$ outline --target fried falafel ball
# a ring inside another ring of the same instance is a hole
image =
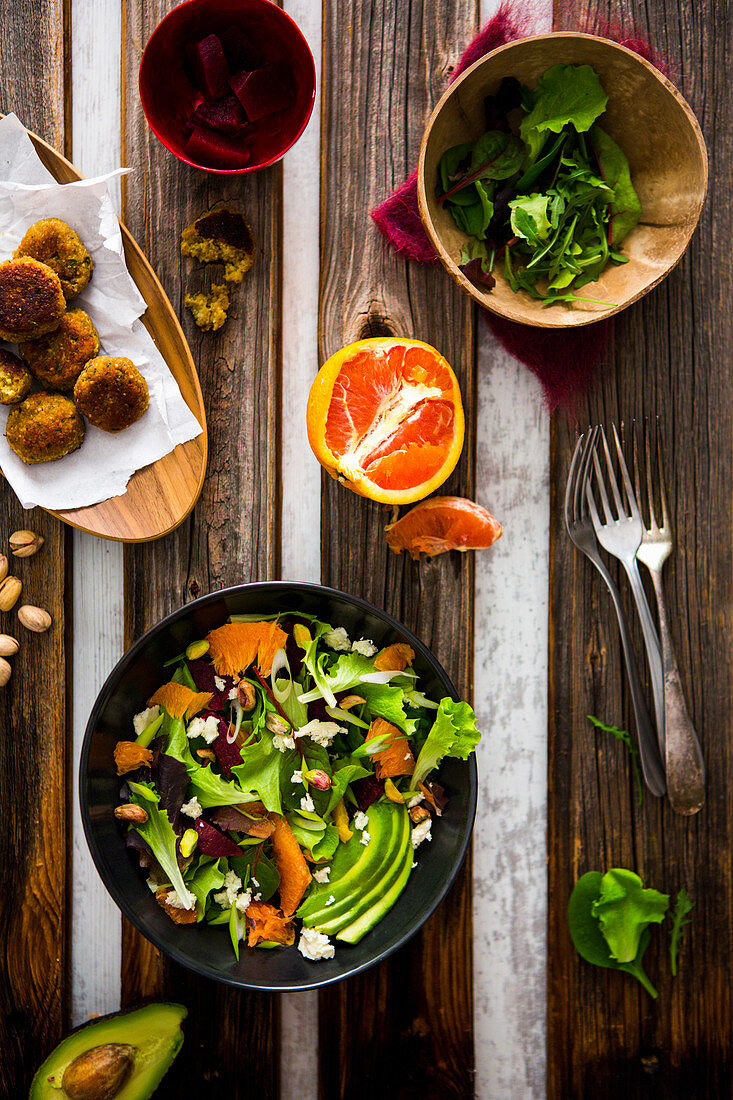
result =
[[[51,268],[36,259],[27,256],[6,261],[0,264],[0,339],[13,343],[18,343],[41,336],[56,329],[66,309],[66,303],[59,278]]]
[[[7,441],[15,453],[26,463],[30,464],[57,460],[78,449],[84,438],[85,428],[83,419],[70,398],[58,393],[38,392],[29,395],[21,404],[16,406],[9,412],[6,428]]]
[[[30,390],[32,383],[32,377],[28,369],[20,359],[5,349],[0,349],[0,404],[6,405],[15,404],[23,400]]]
[[[98,334],[88,314],[80,309],[71,309],[63,316],[59,326],[54,332],[40,338],[24,342],[20,347],[21,355],[34,377],[46,388],[64,392],[71,391],[85,364],[99,354],[100,346]]]
[[[148,408],[149,396],[146,380],[127,357],[110,357],[102,356],[89,361],[82,371],[74,387],[74,397],[80,410],[92,424],[105,431],[112,432],[121,431],[136,422]]]
[[[92,277],[93,262],[89,253],[76,232],[64,222],[56,218],[41,219],[29,227],[15,252],[14,257],[30,256],[44,263],[55,271],[60,280],[64,296],[67,302],[77,296],[87,285]]]

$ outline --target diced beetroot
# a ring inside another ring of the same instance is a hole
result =
[[[228,856],[241,854],[241,849],[228,837],[215,826],[203,818],[199,818],[195,823],[194,827],[198,835],[198,849],[202,854],[210,856]]]
[[[199,125],[227,134],[237,134],[246,120],[243,109],[235,96],[231,94],[220,99],[214,103],[203,102],[199,104],[191,117],[192,126]]]
[[[249,158],[249,151],[243,147],[241,137],[234,138],[196,125],[193,130],[185,145],[185,151],[197,162],[221,168],[240,168],[247,165]]]
[[[218,677],[211,661],[205,657],[187,661],[188,667],[198,692],[210,692],[213,696],[209,704],[209,711],[221,711],[228,700],[229,692],[234,686],[234,680],[231,676]],[[223,680],[224,688],[220,690],[217,686],[216,679]]]
[[[231,72],[243,70],[251,71],[263,65],[264,58],[260,50],[239,26],[231,25],[220,36],[222,47]]]
[[[351,788],[356,799],[360,810],[364,811],[384,793],[384,784],[382,780],[378,780],[375,776],[368,776],[352,782]]]
[[[274,62],[250,72],[242,71],[235,74],[229,79],[230,86],[240,102],[249,120],[253,122],[292,106],[296,100],[295,88],[290,67],[284,62]]]
[[[193,82],[208,99],[213,101],[226,94],[229,75],[229,70],[220,40],[216,34],[210,34],[205,38],[187,47],[187,54]]]
[[[225,720],[220,719],[220,729],[219,736],[211,743],[222,771],[228,780],[232,778],[232,767],[243,763],[240,751],[235,741],[230,743],[227,736],[228,728]]]

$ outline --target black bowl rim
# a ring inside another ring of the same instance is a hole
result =
[[[274,580],[240,584],[210,592],[180,607],[160,620],[136,640],[117,663],[107,677],[95,700],[85,731],[80,758],[78,780],[80,812],[87,844],[97,871],[107,890],[123,914],[144,937],[175,962],[199,976],[238,988],[277,993],[304,991],[329,985],[361,973],[387,958],[401,948],[419,932],[445,898],[464,862],[474,827],[478,795],[478,771],[475,753],[465,762],[468,766],[468,826],[448,875],[430,904],[421,910],[416,923],[394,944],[342,975],[318,979],[316,968],[312,981],[273,985],[243,980],[221,974],[204,965],[198,965],[176,948],[169,946],[164,939],[151,931],[133,910],[113,876],[107,875],[101,856],[101,852],[91,824],[86,782],[89,756],[97,719],[119,677],[145,646],[152,635],[190,614],[192,609],[243,591],[265,591],[279,588],[294,587],[315,595],[341,598],[382,619],[396,631],[402,634],[423,657],[456,701],[461,698],[443,666],[423,642],[408,628],[392,615],[364,599],[334,588],[310,582]]]

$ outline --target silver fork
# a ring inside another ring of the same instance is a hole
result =
[[[645,458],[649,527],[644,524],[642,542],[636,557],[648,568],[652,578],[657,602],[662,650],[666,731],[665,748],[666,770],[670,803],[677,813],[688,815],[698,812],[704,802],[705,768],[701,748],[685,702],[679,670],[672,642],[662,580],[662,569],[673,548],[673,534],[668,512],[663,470],[663,456],[659,431],[657,426],[656,462],[658,491],[663,522],[659,525],[654,505],[654,484],[652,478],[650,442],[645,432]],[[636,436],[634,432],[634,466],[637,501],[641,509],[643,497],[639,469]]]
[[[595,478],[604,514],[604,522],[600,519],[589,475],[586,493],[596,535],[601,546],[610,554],[619,560],[627,573],[640,620],[650,673],[660,754],[665,757],[665,724],[663,666],[660,642],[642,583],[637,562],[637,553],[642,541],[643,528],[638,506],[615,426],[613,432],[624,489],[625,503],[622,499],[605,433],[601,427],[599,434],[605,453],[606,477],[615,504],[615,516],[610,504],[600,460],[595,448],[593,455]]]
[[[665,779],[657,741],[646,704],[618,589],[601,556],[588,509],[586,492],[591,460],[594,454],[599,429],[596,427],[578,440],[573,456],[566,490],[564,514],[566,527],[571,540],[593,563],[606,583],[617,613],[624,657],[635,717],[641,766],[645,781],[651,793],[659,797],[665,793]]]

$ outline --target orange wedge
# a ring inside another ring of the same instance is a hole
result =
[[[412,339],[374,338],[350,344],[333,355],[321,368],[310,391],[307,410],[308,439],[315,456],[330,475],[360,495],[387,504],[404,504],[420,500],[438,488],[454,470],[463,446],[465,424],[458,380],[445,358],[432,346]]]
[[[407,550],[413,559],[417,559],[422,551],[430,557],[453,549],[464,550],[487,548],[502,535],[502,526],[488,511],[472,501],[460,497],[438,496],[417,505],[394,523],[386,527],[388,546],[397,553]]]

